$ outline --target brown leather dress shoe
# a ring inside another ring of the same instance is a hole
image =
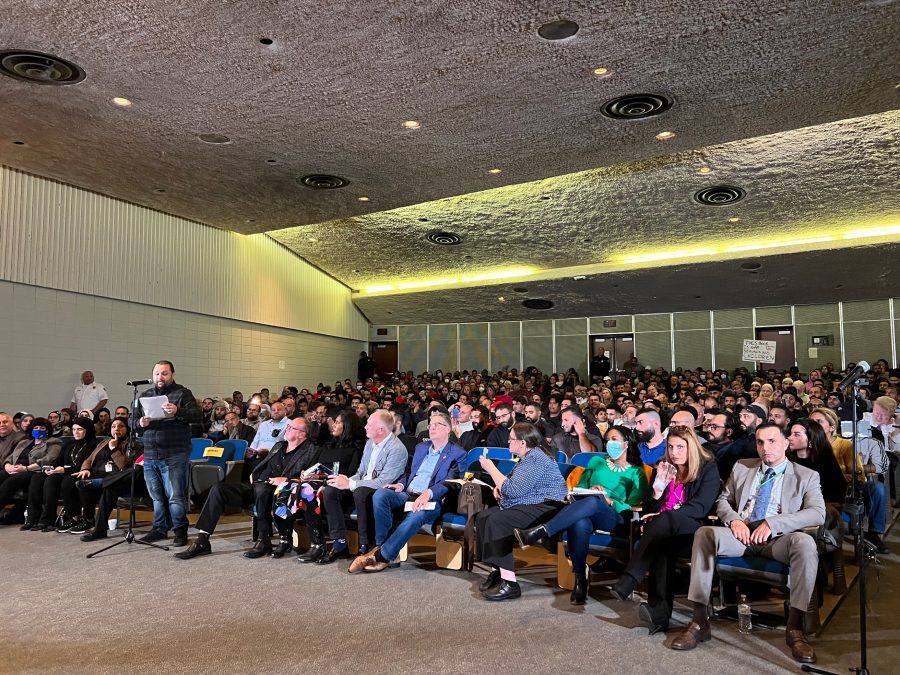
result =
[[[670,646],[672,650],[687,650],[694,649],[699,643],[711,640],[711,631],[708,621],[701,625],[696,622],[692,621],[680,634],[675,637]]]
[[[788,629],[785,635],[786,643],[790,648],[794,659],[801,663],[816,663],[816,656],[813,649],[802,630],[798,629]]]
[[[380,572],[388,568],[392,568],[399,567],[400,563],[399,557],[391,561],[383,562],[372,562],[374,563],[363,568],[366,573],[375,573]]]
[[[351,574],[355,574],[363,571],[368,566],[376,564],[375,553],[378,549],[377,548],[372,551],[364,554],[358,555],[351,563],[348,568],[348,572]]]

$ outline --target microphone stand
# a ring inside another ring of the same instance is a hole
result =
[[[134,534],[135,516],[134,498],[135,492],[135,484],[136,466],[133,461],[131,469],[129,503],[129,519],[128,526],[123,539],[87,555],[89,559],[103,552],[125,543],[131,544],[135,543],[167,551],[170,547],[137,539]],[[133,387],[133,397],[131,411],[133,422],[130,426],[130,436],[128,453],[136,452],[137,442],[137,428],[138,421],[134,418],[138,403],[138,389],[136,383]]]
[[[865,509],[861,482],[866,478],[859,468],[858,427],[858,401],[860,376],[852,384],[852,419],[853,463],[851,497],[843,506],[843,512],[849,515],[850,527],[854,535],[854,549],[858,571],[859,607],[860,621],[859,630],[860,660],[859,665],[848,669],[860,675],[869,675],[867,664],[867,619],[866,612],[867,602],[866,575],[868,545],[863,539],[863,520]],[[821,675],[838,675],[830,671],[804,664],[800,669],[805,672],[817,673]]]

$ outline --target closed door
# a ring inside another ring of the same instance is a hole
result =
[[[380,343],[371,343],[370,349],[370,353],[376,364],[376,371],[379,375],[396,372],[398,368],[398,347],[396,342],[382,342]]]
[[[633,356],[634,352],[634,344],[633,335],[618,335],[616,336],[591,336],[592,347],[591,356],[598,355],[600,347],[604,349],[606,356],[610,359],[611,373],[614,376],[617,371],[621,370],[623,364]]]
[[[796,365],[796,359],[792,327],[782,327],[780,328],[758,328],[756,331],[756,339],[761,340],[772,341],[776,342],[776,354],[774,363],[760,363],[758,368],[765,369],[773,368],[779,370],[787,370]]]

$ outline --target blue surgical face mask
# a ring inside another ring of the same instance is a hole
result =
[[[611,440],[606,442],[606,451],[609,457],[614,461],[618,460],[624,453],[626,449],[625,444],[620,441]]]
[[[43,429],[33,429],[31,433],[32,437],[37,440],[44,439],[47,435],[47,431]]]

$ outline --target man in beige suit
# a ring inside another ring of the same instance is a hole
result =
[[[717,516],[725,527],[702,527],[696,532],[693,543],[691,576],[688,597],[694,606],[692,623],[671,643],[671,649],[682,650],[693,649],[698,643],[710,640],[711,632],[706,612],[711,591],[716,557],[754,555],[767,557],[790,565],[790,607],[786,633],[786,641],[795,660],[805,663],[814,663],[817,657],[802,630],[802,620],[814,588],[818,564],[818,555],[815,539],[801,530],[822,525],[825,519],[825,507],[818,473],[787,460],[788,439],[781,428],[771,422],[758,425],[755,434],[759,460],[747,459],[736,463],[717,502]]]

